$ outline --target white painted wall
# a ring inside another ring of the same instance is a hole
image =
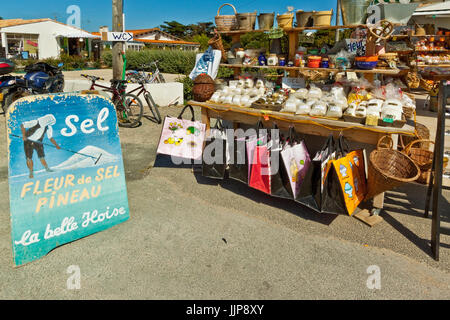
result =
[[[79,32],[79,30],[75,28],[62,24],[52,21],[45,21],[34,23],[16,26],[1,28],[0,32],[10,33],[27,34],[39,34],[39,58],[42,59],[53,57],[58,57],[60,53],[60,48],[58,40],[54,34],[60,32]]]

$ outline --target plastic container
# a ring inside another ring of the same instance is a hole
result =
[[[320,63],[322,59],[320,56],[309,56],[308,58],[308,62],[307,66],[310,68],[318,68],[320,67]]]
[[[363,57],[355,57],[355,65],[357,69],[367,70],[371,70],[375,68],[377,66],[378,62],[378,56],[367,56]]]

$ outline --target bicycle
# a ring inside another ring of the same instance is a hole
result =
[[[112,86],[108,87],[95,83],[99,80],[105,80],[104,78],[83,74],[81,76],[90,80],[91,84],[90,90],[96,90],[96,88],[100,88],[105,91],[109,92],[113,95],[111,99],[115,107],[119,126],[131,128],[139,126],[141,124],[141,120],[143,113],[143,105],[139,97],[133,94],[125,92],[127,80],[110,80]]]
[[[164,83],[166,82],[164,78],[159,69],[157,63],[160,61],[154,61],[149,64],[145,64],[140,67],[139,69],[135,70],[130,70],[126,72],[126,80],[129,82],[134,83],[138,83],[143,79],[148,83]],[[146,69],[151,69],[153,64],[155,67],[155,71],[153,72],[145,72]]]
[[[150,93],[147,89],[145,85],[146,83],[144,79],[140,79],[138,83],[140,84],[140,86],[128,92],[130,94],[135,93],[133,92],[139,91],[136,95],[138,98],[142,93],[144,97],[150,110],[153,116],[153,118],[156,122],[157,124],[161,124],[162,120],[159,110],[157,105],[153,99]]]

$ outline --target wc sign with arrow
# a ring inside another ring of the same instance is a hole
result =
[[[61,94],[51,94],[21,98],[10,106],[7,113],[10,201],[11,225],[14,265],[19,266],[41,258],[56,247],[109,228],[129,219],[129,212],[123,162],[115,109],[110,101],[99,95]]]

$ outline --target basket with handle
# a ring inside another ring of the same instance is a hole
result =
[[[235,30],[239,28],[239,24],[237,18],[237,12],[235,8],[232,4],[226,3],[219,7],[215,20],[217,28],[220,31],[230,31]],[[235,14],[233,15],[220,15],[220,10],[225,6],[231,6],[233,9]]]
[[[428,183],[431,173],[432,164],[433,160],[434,152],[426,148],[420,147],[426,142],[427,146],[431,143],[434,144],[433,140],[420,139],[412,142],[407,146],[403,152],[413,160],[417,164],[421,171],[421,173],[417,181],[419,183]],[[414,147],[412,146],[418,145],[418,147]]]
[[[415,136],[409,135],[400,135],[399,139],[400,141],[400,145],[399,143],[400,150],[404,150],[408,144],[409,144],[414,141],[419,139],[424,140],[429,140],[430,136],[430,132],[428,128],[424,125],[420,123],[416,122],[415,124],[416,134]],[[427,142],[421,142],[420,147],[420,148],[424,149],[428,149],[429,147],[429,143]]]
[[[216,50],[220,50],[222,54],[221,60],[224,61],[226,60],[226,52],[224,48],[221,36],[218,32],[216,28],[214,31],[214,37],[209,40],[208,43],[212,48]]]
[[[433,158],[433,151],[424,148],[419,145],[418,147],[413,147],[414,145],[419,144],[425,142],[434,144],[433,140],[419,139],[421,140],[416,140],[412,142],[405,148],[404,153],[412,159],[418,165],[421,170],[427,170],[431,169]]]
[[[412,159],[402,152],[392,149],[393,143],[391,136],[382,136],[378,142],[376,150],[372,151],[369,158],[368,173],[368,178],[367,182],[368,190],[365,200],[369,200],[377,195],[401,185],[401,184],[414,181],[418,179],[420,174],[420,170],[416,163]],[[387,147],[385,141],[389,141]]]

